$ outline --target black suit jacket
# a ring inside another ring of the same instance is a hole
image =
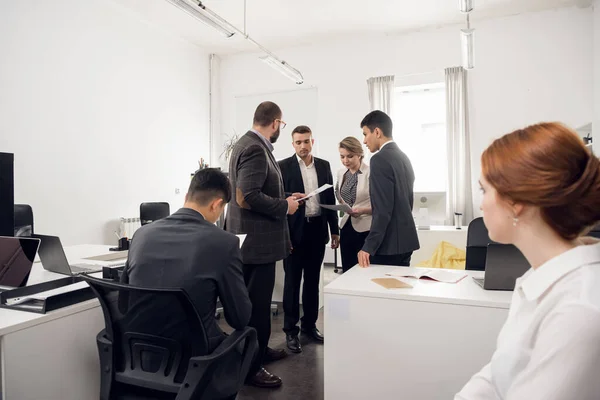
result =
[[[369,191],[372,205],[372,222],[370,232],[362,249],[371,255],[394,255],[406,253],[419,249],[419,242],[412,212],[413,206],[413,188],[415,177],[411,163],[406,154],[401,151],[396,143],[392,142],[383,147],[380,151],[371,158],[370,165]]]
[[[255,132],[249,131],[237,141],[231,153],[229,164],[229,176],[234,196],[228,207],[225,226],[227,231],[237,234],[247,234],[242,249],[242,261],[246,264],[261,264],[274,262],[284,259],[289,255],[291,248],[287,218],[288,205],[285,196],[282,178],[278,163],[264,141]]]
[[[292,156],[279,162],[283,178],[286,195],[290,195],[293,193],[306,193],[298,160],[295,154]],[[298,247],[301,242],[305,220],[305,207],[301,205],[296,213],[288,216],[288,223],[290,230],[291,241],[293,247]],[[327,224],[332,235],[339,235],[339,231],[338,220],[336,211],[321,208],[321,215],[325,217],[322,219],[321,240],[324,244],[328,243],[329,239]],[[314,157],[314,161],[319,187],[325,184],[334,184],[329,162],[325,160]],[[335,204],[335,194],[332,188],[319,194],[319,200],[320,204],[327,204],[331,205]]]
[[[233,329],[243,329],[249,323],[251,312],[251,304],[243,277],[238,238],[205,220],[200,213],[192,209],[182,208],[172,215],[141,227],[134,235],[128,255],[128,259],[121,281],[138,286],[153,288],[183,288],[188,294],[197,310],[207,334],[208,344],[199,344],[211,352],[224,340],[225,335],[217,324],[215,317],[217,297],[221,300],[226,320]],[[137,314],[157,315],[148,320],[148,324],[159,323],[158,329],[166,329],[177,322],[157,323],[169,320],[170,310],[166,307],[149,310],[154,305],[146,303],[142,304],[129,304],[129,309],[135,309]]]

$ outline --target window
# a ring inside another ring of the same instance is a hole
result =
[[[394,139],[410,159],[415,173],[415,179],[414,192],[424,193],[445,192],[447,183],[446,117],[446,110],[445,87],[443,83],[405,87],[399,87],[395,88],[392,116],[394,127]]]

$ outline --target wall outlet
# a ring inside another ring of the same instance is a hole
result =
[[[175,194],[180,194],[180,189],[179,188],[175,188]]]

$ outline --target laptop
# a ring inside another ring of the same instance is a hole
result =
[[[39,239],[16,237],[6,237],[0,236],[0,292],[16,288],[25,286],[27,282],[40,243]]]
[[[54,236],[34,234],[33,237],[40,239],[39,255],[43,268],[49,271],[66,275],[76,275],[82,273],[86,273],[101,272],[104,266],[115,266],[124,265],[126,260],[124,259],[110,264],[112,265],[104,264],[69,264],[59,237]]]
[[[501,290],[510,291],[514,290],[516,279],[520,277],[530,268],[530,264],[520,251],[515,246],[493,243],[489,243],[487,249],[484,278],[473,278],[483,289],[490,290]]]

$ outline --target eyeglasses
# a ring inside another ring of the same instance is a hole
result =
[[[287,125],[284,121],[280,119],[276,119],[275,121],[279,121],[280,123],[280,129],[285,129],[286,125]]]

